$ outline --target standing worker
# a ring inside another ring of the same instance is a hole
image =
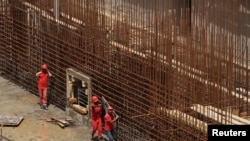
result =
[[[45,64],[44,63],[41,67],[41,71],[37,72],[36,75],[38,78],[38,88],[40,103],[39,103],[41,108],[44,109],[48,110],[47,103],[47,90],[49,77],[53,76],[52,75],[48,69],[47,65]]]
[[[101,140],[102,138],[102,123],[101,116],[102,106],[97,96],[92,96],[92,105],[91,103],[92,111],[92,139],[91,137],[92,141],[94,139],[94,135],[98,129],[98,140]]]
[[[107,136],[109,140],[107,141],[114,141],[114,130],[116,122],[116,121],[118,117],[115,116],[113,109],[111,106],[108,106],[107,111],[109,111],[105,114],[104,119],[105,122],[104,129],[107,133]]]

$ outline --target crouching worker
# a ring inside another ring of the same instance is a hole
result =
[[[106,132],[107,136],[109,140],[110,141],[114,141],[114,134],[115,130],[114,130],[115,128],[117,117],[116,118],[112,107],[110,106],[108,106],[107,110],[109,111],[105,114],[104,119],[105,122],[104,129]]]

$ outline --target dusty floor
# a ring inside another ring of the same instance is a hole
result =
[[[74,125],[63,128],[52,122],[45,121],[51,117],[64,118],[66,117],[65,112],[52,105],[49,106],[48,110],[44,110],[40,108],[40,107],[37,103],[39,98],[22,89],[16,85],[1,77],[0,78],[0,115],[5,116],[5,115],[12,116],[23,116],[24,118],[18,126],[6,126],[0,127],[2,129],[2,141],[90,141],[90,128],[82,125],[76,122]],[[0,135],[1,138],[1,132]]]

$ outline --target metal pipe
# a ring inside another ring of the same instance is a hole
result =
[[[59,21],[59,0],[54,0],[54,15],[57,21],[58,19]]]

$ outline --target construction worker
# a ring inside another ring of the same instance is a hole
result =
[[[53,76],[52,75],[48,69],[48,66],[45,64],[44,63],[41,67],[41,71],[37,72],[36,75],[38,78],[38,87],[39,99],[39,103],[41,108],[44,109],[48,110],[47,103],[47,90],[49,77]]]
[[[107,111],[109,111],[105,114],[104,119],[105,122],[104,129],[106,132],[107,136],[109,140],[110,141],[114,141],[114,131],[116,120],[118,118],[116,118],[112,107],[110,106],[108,106]]]
[[[100,102],[99,103],[99,98],[96,96],[92,96],[92,105],[91,103],[92,111],[92,139],[91,137],[92,141],[94,139],[94,135],[98,129],[98,140],[101,140],[102,138],[102,123],[101,116],[102,106]]]

